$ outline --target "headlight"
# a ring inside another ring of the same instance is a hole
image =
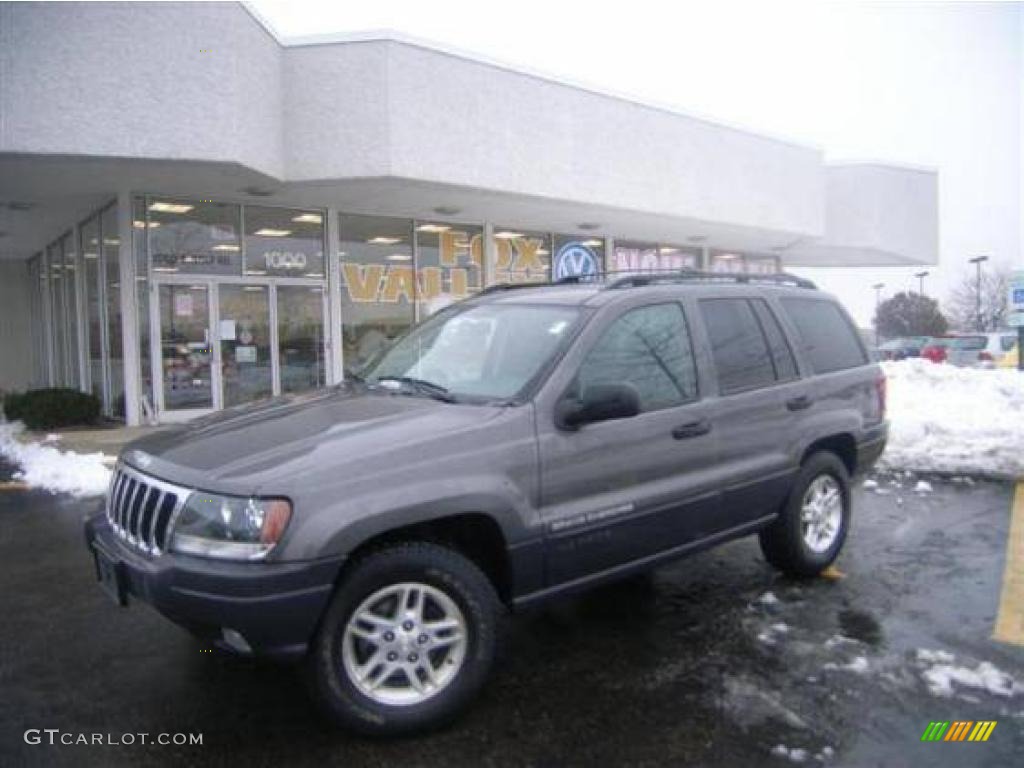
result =
[[[262,558],[274,547],[282,535],[291,515],[291,503],[282,499],[267,499],[221,496],[197,491],[190,494],[176,520],[171,541],[171,549],[179,553],[226,559],[249,560]]]

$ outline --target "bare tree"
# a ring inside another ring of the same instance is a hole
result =
[[[980,315],[978,309],[978,287],[975,272],[965,272],[951,291],[944,305],[945,313],[954,329],[962,331],[991,331],[1003,327],[1008,312],[1007,295],[1009,280],[1009,270],[1003,266],[983,271],[981,286]]]

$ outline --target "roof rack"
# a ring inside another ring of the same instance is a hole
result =
[[[589,275],[577,275],[564,277],[554,281],[492,284],[474,295],[480,295],[509,290],[556,286],[579,285],[594,285],[603,290],[611,290],[665,284],[698,282],[783,285],[816,290],[816,284],[810,280],[786,272],[758,274],[719,273],[685,269],[677,271],[644,272],[640,273],[628,271],[604,271]],[[603,282],[616,275],[623,275],[607,282]]]
[[[719,273],[685,269],[679,271],[663,272],[631,273],[607,283],[604,287],[605,290],[647,286],[656,284],[698,282],[785,285],[809,289],[817,289],[816,284],[810,280],[786,272],[758,274]],[[614,273],[605,273],[606,276]]]

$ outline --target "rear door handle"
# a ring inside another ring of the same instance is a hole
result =
[[[813,400],[809,397],[805,395],[801,395],[790,399],[786,401],[786,407],[791,411],[795,411],[807,409],[813,404]]]
[[[681,425],[672,430],[672,434],[673,438],[678,440],[696,437],[708,434],[711,430],[711,423],[706,418],[696,421]]]

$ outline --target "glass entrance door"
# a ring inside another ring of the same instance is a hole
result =
[[[223,403],[225,407],[271,396],[274,389],[269,296],[272,286],[265,284],[220,284],[218,288],[219,296],[219,313],[218,332],[220,347],[221,376],[223,384]]]
[[[210,321],[209,288],[206,284],[159,284],[158,289],[158,322],[155,329],[159,334],[159,354],[156,361],[159,366],[159,406],[162,411],[182,411],[214,408],[212,373],[212,342]]]
[[[326,385],[326,299],[322,285],[258,278],[243,281],[166,278],[154,281],[150,312],[150,340],[158,354],[153,357],[151,370],[160,387],[154,392],[160,420],[174,421],[191,418],[201,413],[283,394],[307,391]]]

